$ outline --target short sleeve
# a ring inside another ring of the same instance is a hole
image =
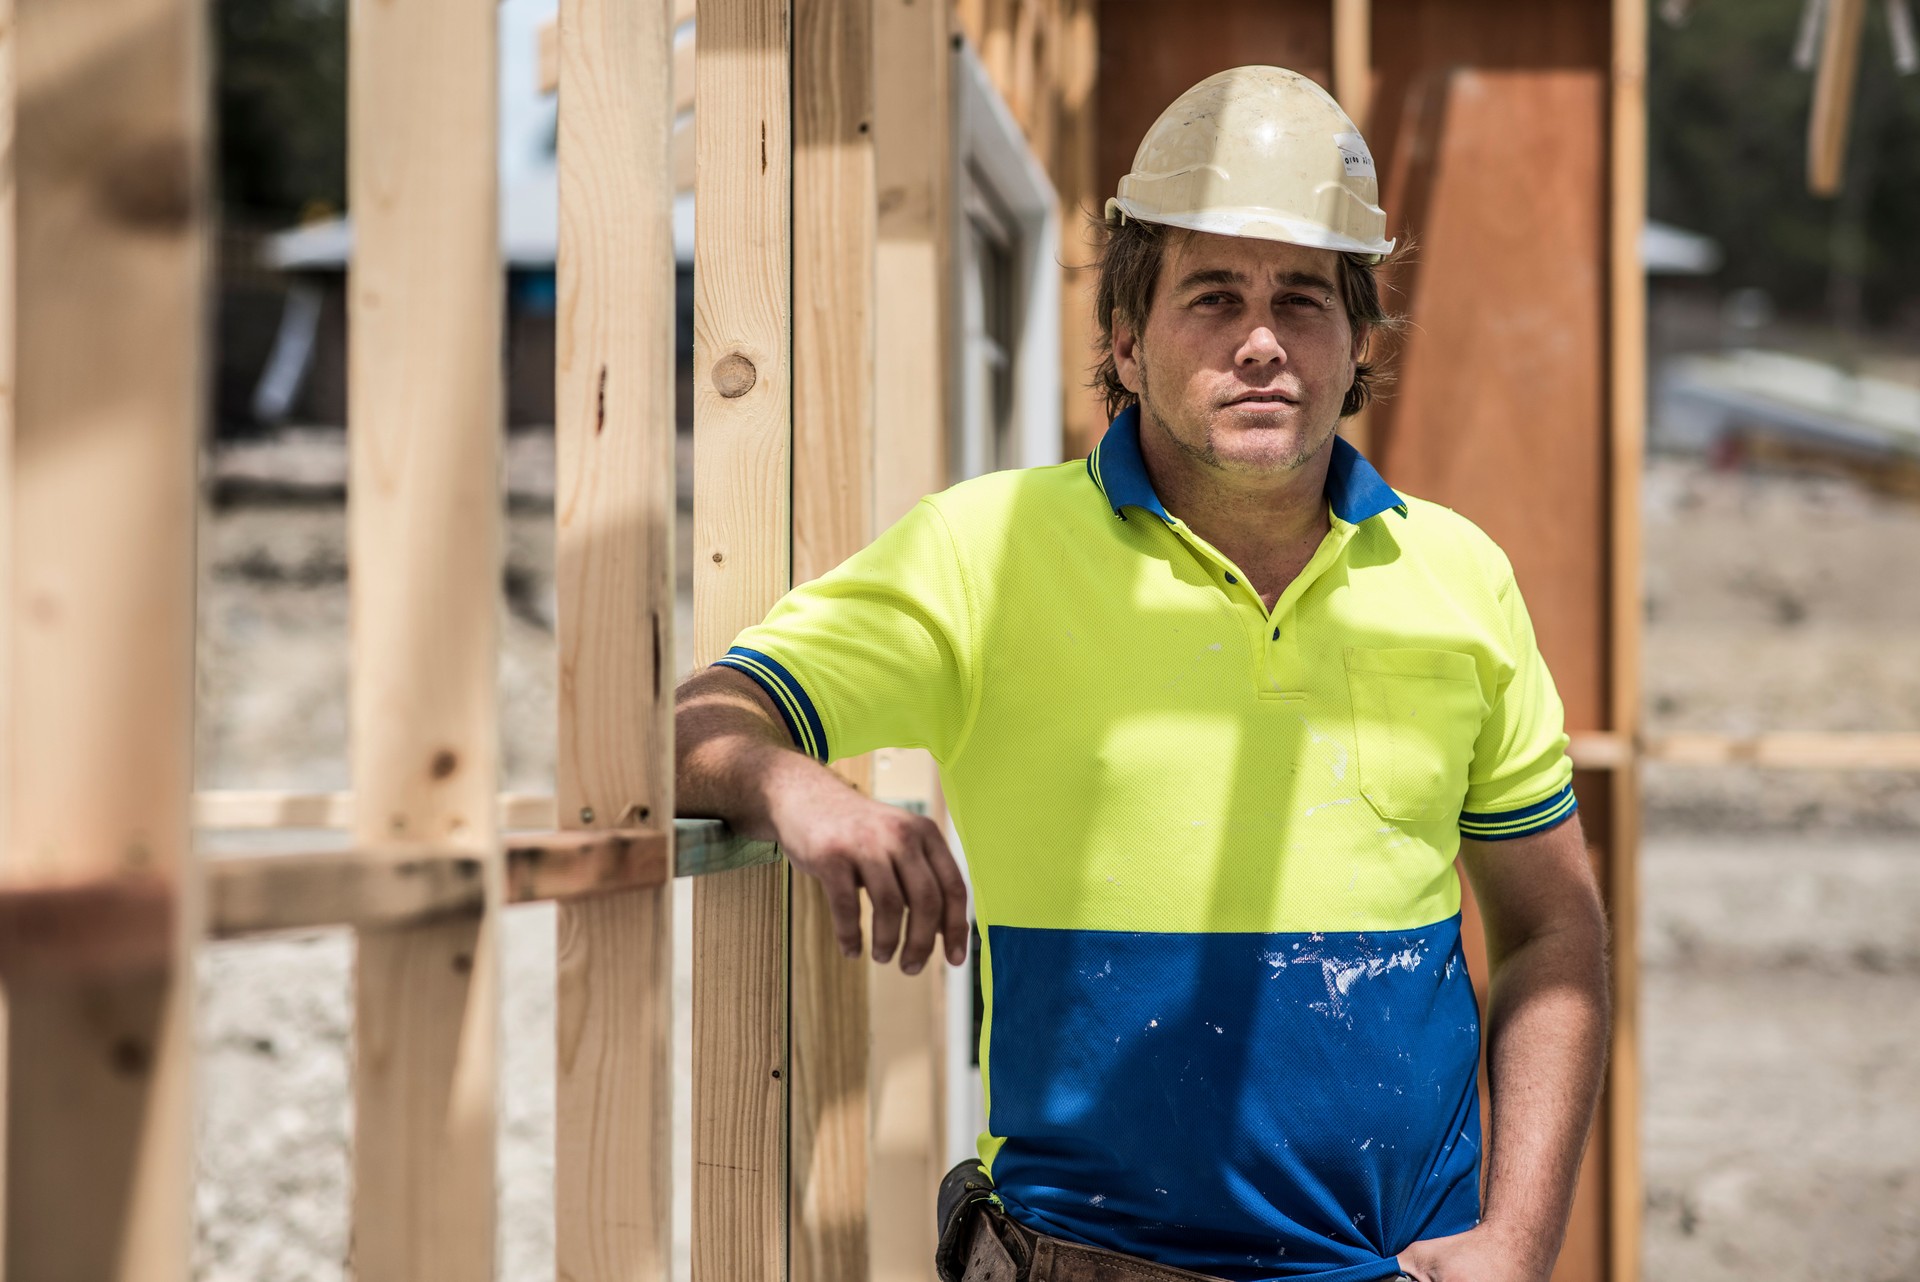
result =
[[[1497,690],[1475,746],[1466,801],[1459,824],[1463,837],[1482,841],[1514,839],[1545,831],[1564,821],[1576,809],[1562,703],[1537,645],[1530,617],[1504,554],[1499,557],[1499,585],[1496,596],[1509,646],[1507,677]]]
[[[923,747],[944,762],[963,742],[974,688],[971,596],[952,533],[936,504],[925,498],[871,543],[826,574],[791,589],[759,624],[744,630],[715,665],[735,668],[758,682],[779,709],[797,748],[823,762],[856,756],[880,747]]]

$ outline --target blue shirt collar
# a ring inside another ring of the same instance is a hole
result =
[[[1124,519],[1123,507],[1142,507],[1171,525],[1173,519],[1156,495],[1147,472],[1139,442],[1139,414],[1137,404],[1121,411],[1087,461],[1087,471],[1116,514]],[[1363,455],[1343,438],[1335,436],[1325,489],[1334,517],[1355,525],[1391,509],[1405,515],[1405,502],[1385,482]]]

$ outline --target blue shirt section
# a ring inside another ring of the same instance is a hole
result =
[[[990,1169],[1006,1211],[1032,1228],[1237,1282],[1313,1277],[1321,1282],[1368,1282],[1396,1275],[1396,1253],[1416,1240],[1464,1231],[1478,1223],[1478,1015],[1454,917],[1422,928],[1360,933],[1148,933],[989,927],[987,959],[992,969],[989,1132],[1006,1138]]]

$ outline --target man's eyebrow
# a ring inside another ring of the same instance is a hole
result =
[[[1178,284],[1175,292],[1183,293],[1191,289],[1204,286],[1224,286],[1228,285],[1245,286],[1251,282],[1245,274],[1230,269],[1220,268],[1194,270],[1186,275]]]
[[[1192,289],[1211,286],[1250,286],[1251,279],[1244,273],[1224,268],[1197,269],[1183,277],[1176,287],[1175,293],[1184,293]],[[1334,283],[1321,275],[1305,271],[1294,271],[1281,274],[1277,279],[1279,286],[1297,288],[1316,288],[1329,293],[1337,293]]]
[[[1312,272],[1296,271],[1283,274],[1280,278],[1280,283],[1285,286],[1304,288],[1309,287],[1317,288],[1330,293],[1337,293],[1334,283],[1324,277]]]

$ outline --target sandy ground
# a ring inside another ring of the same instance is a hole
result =
[[[1648,771],[1644,882],[1646,1276],[1650,1282],[1820,1282],[1909,1282],[1920,1277],[1920,895],[1920,782],[1915,777],[1669,769]],[[1656,459],[1647,484],[1648,724],[1650,729],[1920,729],[1920,512],[1839,482],[1709,472],[1695,464]],[[198,1277],[209,1282],[321,1282],[346,1276],[351,942],[337,935],[209,948],[202,963],[203,1104]],[[211,512],[204,532],[201,787],[326,789],[346,785],[344,514],[337,502],[255,494]],[[510,913],[504,939],[505,1029],[500,1125],[500,1275],[515,1282],[551,1280],[552,911],[524,907]],[[502,659],[503,787],[533,791],[551,787],[553,681],[551,519],[535,498],[510,515]],[[679,1169],[685,1173],[685,1059],[679,1064]],[[684,968],[677,1045],[687,1046]],[[691,653],[683,609],[678,654]]]

